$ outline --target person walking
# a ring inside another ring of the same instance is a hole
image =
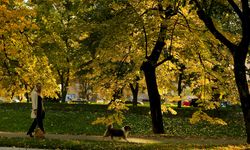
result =
[[[30,137],[34,137],[33,136],[32,134],[37,126],[40,128],[43,133],[45,133],[45,131],[43,125],[43,120],[45,117],[45,113],[43,105],[42,97],[41,96],[42,84],[40,83],[38,83],[34,88],[31,94],[32,105],[31,118],[35,119],[33,121],[33,122],[30,127],[27,133]]]

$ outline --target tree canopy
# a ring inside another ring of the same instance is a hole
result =
[[[250,10],[248,0],[235,1],[231,0],[224,1],[218,0],[210,0],[206,1],[196,0],[81,0],[50,0],[46,1],[38,0],[25,2],[21,0],[1,0],[0,5],[0,40],[0,55],[1,59],[0,66],[0,95],[6,97],[18,96],[29,92],[35,83],[42,82],[46,89],[45,96],[59,96],[64,103],[69,85],[78,82],[85,86],[85,93],[90,90],[106,100],[120,104],[116,99],[126,99],[128,94],[121,95],[129,87],[135,100],[140,87],[146,88],[149,98],[153,129],[154,133],[164,133],[163,128],[161,103],[163,99],[179,101],[189,95],[196,95],[199,99],[199,111],[195,113],[193,122],[199,119],[199,115],[211,120],[203,111],[220,107],[221,102],[225,101],[234,104],[241,104],[247,129],[247,134],[250,135],[250,122],[248,113],[250,109],[248,84],[245,64],[249,53],[250,31]],[[218,123],[225,124],[225,123],[217,119]],[[59,92],[59,83],[62,87]]]
[[[13,96],[21,96],[25,93],[30,91],[34,84],[38,82],[42,82],[48,90],[43,94],[50,96],[54,95],[55,87],[56,84],[51,74],[50,65],[48,65],[47,57],[37,57],[33,52],[34,48],[32,46],[35,34],[39,29],[34,19],[37,13],[22,2],[24,1],[20,1],[4,0],[6,1],[1,1],[0,6],[1,11],[0,16],[1,20],[0,35],[1,42],[0,44],[1,66],[1,96],[4,97],[13,98]]]

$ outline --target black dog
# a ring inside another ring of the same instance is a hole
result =
[[[120,129],[116,129],[112,127],[114,126],[111,125],[108,125],[108,126],[104,134],[104,138],[105,137],[111,136],[112,141],[113,139],[113,137],[121,137],[127,141],[128,141],[127,138],[128,134],[131,130],[131,127],[129,126],[125,126]]]

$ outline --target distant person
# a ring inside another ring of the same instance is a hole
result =
[[[43,120],[45,117],[45,113],[43,105],[43,101],[41,96],[42,84],[40,83],[38,83],[34,88],[31,94],[32,105],[31,118],[33,118],[34,119],[32,124],[29,129],[27,133],[30,137],[33,137],[32,133],[33,133],[36,127],[40,128],[40,130],[44,133],[45,133],[43,125]]]

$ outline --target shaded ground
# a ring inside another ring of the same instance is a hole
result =
[[[179,144],[177,143],[186,144],[194,144],[205,145],[209,144],[216,145],[233,145],[246,144],[246,139],[244,138],[208,138],[188,137],[172,137],[168,136],[156,137],[138,137],[130,136],[129,138],[128,136],[128,141],[134,143],[148,143],[146,144],[155,143],[166,143]],[[84,135],[76,135],[56,134],[47,134],[44,136],[48,139],[70,140],[82,140],[101,141],[111,141],[110,137],[108,138],[103,138],[102,136]],[[4,132],[0,131],[0,137],[11,137],[9,138],[15,137],[30,138],[23,132]],[[117,138],[116,140],[127,142],[125,140],[121,139],[121,140]]]
[[[30,148],[24,148],[10,147],[0,147],[0,150],[44,150],[44,149]]]

